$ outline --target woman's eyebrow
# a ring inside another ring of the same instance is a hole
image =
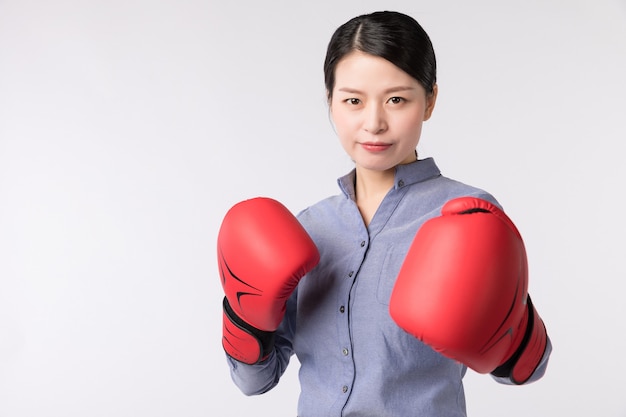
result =
[[[385,94],[394,93],[398,92],[414,90],[415,88],[411,86],[398,86],[396,87],[392,87],[384,91]],[[348,87],[342,87],[337,89],[339,90],[337,91],[344,92],[355,94],[364,94],[364,92],[360,91],[360,90]]]

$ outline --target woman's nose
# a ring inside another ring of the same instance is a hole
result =
[[[371,134],[379,134],[383,132],[387,129],[387,124],[384,111],[379,105],[371,105],[366,109],[364,117],[363,126],[364,130]]]

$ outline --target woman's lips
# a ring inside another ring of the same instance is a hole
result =
[[[384,151],[390,147],[392,146],[392,145],[388,143],[376,142],[364,142],[360,145],[366,150],[372,152],[380,152]]]

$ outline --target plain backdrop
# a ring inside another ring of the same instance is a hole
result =
[[[221,346],[221,292],[216,263],[216,234],[226,209],[240,200],[260,195],[277,198],[295,213],[327,196],[338,193],[335,179],[353,167],[333,133],[324,96],[322,66],[326,45],[333,31],[352,16],[383,9],[404,11],[416,18],[430,34],[438,57],[440,94],[433,118],[426,123],[419,149],[420,157],[434,156],[445,175],[494,193],[521,230],[528,249],[531,275],[530,290],[555,348],[545,379],[525,387],[500,386],[488,376],[467,372],[466,389],[469,416],[626,416],[626,338],[624,213],[626,116],[626,2],[617,0],[437,1],[341,1],[59,0],[0,0],[0,417],[164,416],[295,416],[298,391],[296,359],[276,389],[260,397],[244,397],[231,382]]]

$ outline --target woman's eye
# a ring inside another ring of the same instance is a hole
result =
[[[353,105],[357,105],[361,103],[360,99],[356,98],[350,98],[346,100],[347,103]]]
[[[404,99],[400,97],[391,97],[389,100],[390,103],[394,104],[398,104],[404,101]]]

